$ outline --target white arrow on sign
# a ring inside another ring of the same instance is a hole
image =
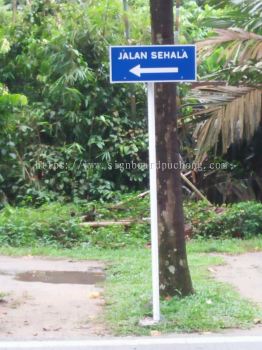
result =
[[[138,65],[129,70],[131,73],[139,77],[141,77],[141,74],[150,73],[178,73],[178,67],[168,67],[146,68],[141,68],[141,65]]]

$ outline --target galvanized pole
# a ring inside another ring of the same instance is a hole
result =
[[[148,83],[148,122],[149,144],[149,159],[150,181],[150,207],[151,229],[151,245],[152,267],[152,278],[153,300],[153,322],[160,322],[160,306],[159,283],[159,261],[158,238],[158,229],[157,194],[157,184],[156,161],[156,145],[155,122],[155,100],[154,83]]]

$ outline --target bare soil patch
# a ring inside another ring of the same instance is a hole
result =
[[[78,261],[38,258],[30,256],[19,258],[0,256],[0,292],[6,294],[0,303],[0,340],[9,339],[39,339],[76,339],[99,335],[103,335],[107,333],[101,322],[102,309],[104,304],[103,295],[103,281],[104,277],[103,264],[97,261]]]
[[[226,255],[221,255],[225,261],[225,265],[217,266],[213,268],[215,278],[220,281],[229,283],[235,287],[239,292],[242,295],[246,298],[254,302],[259,306],[262,307],[262,252],[253,252],[234,256]]]

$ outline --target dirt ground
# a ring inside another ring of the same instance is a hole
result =
[[[0,256],[0,291],[6,294],[0,302],[0,340],[8,339],[12,340],[45,339],[83,338],[98,335],[103,335],[107,332],[103,327],[100,319],[104,302],[103,297],[103,264],[96,261],[76,261],[38,258],[30,257],[17,258]]]
[[[235,256],[226,255],[222,255],[225,262],[225,265],[218,266],[214,267],[214,277],[220,281],[229,283],[235,287],[239,292],[243,296],[248,299],[256,303],[262,308],[262,252],[253,252],[251,253],[247,253]]]
[[[38,258],[29,256],[17,258],[0,256],[0,291],[6,294],[0,301],[0,340],[16,340],[73,339],[81,339],[93,337],[109,335],[101,321],[104,302],[103,295],[104,265],[99,261],[78,261],[44,258]],[[212,267],[211,271],[215,278],[220,281],[230,283],[245,297],[253,301],[262,307],[262,252],[257,253],[249,253],[236,256],[222,255],[225,261],[224,265]],[[257,334],[262,334],[262,325],[258,324],[253,330]],[[239,330],[231,330],[230,333],[238,334]],[[252,334],[252,330],[248,334]]]

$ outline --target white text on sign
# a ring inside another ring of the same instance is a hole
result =
[[[176,50],[178,51],[168,51],[170,52],[164,51],[160,51],[156,52],[154,51],[150,53],[146,52],[124,52],[126,51],[120,52],[118,59],[119,60],[130,60],[145,59],[145,60],[149,58],[154,59],[188,59],[188,56],[186,51],[180,51]],[[149,57],[147,56],[150,55]]]

